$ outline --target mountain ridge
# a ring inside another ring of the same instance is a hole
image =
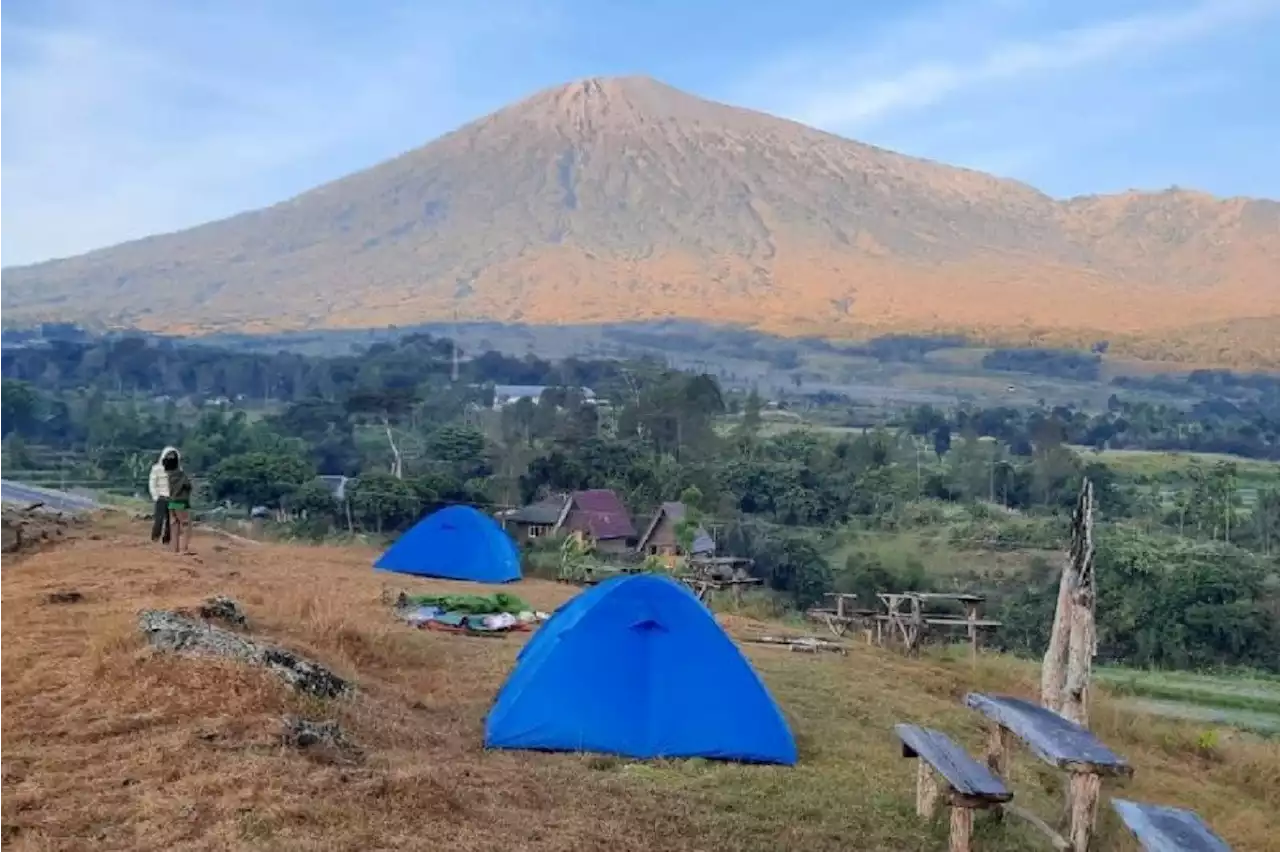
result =
[[[453,318],[545,323],[625,321],[674,317],[739,323],[775,333],[840,337],[892,331],[963,331],[1010,342],[1110,340],[1129,354],[1199,363],[1280,366],[1280,292],[1273,269],[1280,269],[1280,203],[1181,190],[1055,199],[1026,184],[888,151],[761,113],[697,98],[648,78],[592,78],[543,90],[403,154],[260,210],[59,260],[4,270],[6,309],[19,319],[86,319],[172,332],[373,326]]]

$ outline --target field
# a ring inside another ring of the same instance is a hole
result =
[[[1107,450],[1096,452],[1089,448],[1075,447],[1083,455],[1103,462],[1118,472],[1131,477],[1146,477],[1154,479],[1179,479],[1186,476],[1189,470],[1196,465],[1207,468],[1219,463],[1234,464],[1242,481],[1264,480],[1274,482],[1280,478],[1280,463],[1215,453],[1169,452],[1146,450]]]
[[[1056,559],[1059,552],[1026,548],[1001,550],[973,545],[962,549],[950,542],[947,534],[950,527],[937,526],[924,530],[909,530],[898,532],[871,530],[860,530],[849,535],[831,551],[827,558],[834,571],[844,568],[849,557],[856,555],[865,560],[875,560],[900,576],[918,570],[922,576],[944,582],[952,578],[963,581],[994,576],[1019,576],[1025,574],[1035,561]]]
[[[697,761],[643,764],[597,756],[486,753],[480,746],[484,713],[515,658],[521,640],[472,639],[413,630],[395,623],[382,600],[387,588],[446,590],[452,586],[372,573],[372,551],[358,548],[306,548],[197,537],[198,558],[182,559],[145,545],[142,525],[115,518],[54,549],[5,560],[3,639],[3,827],[6,849],[421,849],[638,850],[932,850],[944,846],[944,825],[923,826],[914,814],[914,768],[901,758],[890,733],[895,721],[919,721],[946,730],[977,753],[983,726],[960,702],[970,689],[1033,694],[1036,667],[998,657],[904,659],[892,651],[852,645],[848,657],[798,655],[748,644],[750,657],[788,716],[801,748],[801,764],[793,769],[748,767]],[[1227,731],[1207,742],[1201,724],[1153,719],[1100,695],[1093,712],[1094,729],[1137,767],[1125,796],[1195,808],[1238,850],[1280,850],[1280,743]],[[135,625],[140,608],[190,605],[214,593],[230,594],[246,607],[254,634],[310,655],[358,683],[357,696],[330,703],[300,700],[265,672],[227,664],[161,656],[145,650]],[[279,717],[289,712],[339,721],[364,757],[349,766],[278,745]],[[1023,803],[1052,815],[1056,780],[1028,758],[1014,764],[1014,785]],[[1035,843],[1018,824],[983,824],[978,837],[986,850],[1021,850]],[[571,592],[557,583],[525,581],[512,590],[542,609],[554,607]],[[720,617],[734,636],[781,628],[731,614]],[[1102,849],[1128,849],[1109,811],[1104,811]],[[81,592],[79,604],[49,604],[45,596],[61,589]]]
[[[1110,667],[1099,672],[1100,678],[1114,694],[1129,696],[1128,705],[1164,716],[1198,721],[1210,724],[1231,726],[1264,734],[1280,734],[1280,678],[1258,674],[1223,675],[1137,671]]]
[[[1280,463],[1212,453],[1168,452],[1141,450],[1108,450],[1097,452],[1087,448],[1075,447],[1086,460],[1098,460],[1109,466],[1122,478],[1139,483],[1145,488],[1158,492],[1161,504],[1168,508],[1173,506],[1178,491],[1190,484],[1190,472],[1197,467],[1206,471],[1220,463],[1234,464],[1237,472],[1237,493],[1240,507],[1248,509],[1252,508],[1260,490],[1280,488]]]

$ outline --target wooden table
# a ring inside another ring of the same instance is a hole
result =
[[[806,611],[806,616],[811,620],[825,625],[833,635],[841,639],[852,626],[859,624],[868,625],[866,636],[869,643],[872,639],[870,627],[878,614],[875,610],[857,609],[852,606],[859,596],[851,593],[826,593],[824,597],[834,600],[834,607],[815,607]]]
[[[1073,852],[1088,852],[1095,828],[1102,779],[1108,777],[1126,777],[1132,775],[1132,767],[1086,729],[1045,708],[1021,698],[973,693],[966,696],[965,704],[986,717],[990,726],[986,754],[987,765],[998,777],[1006,774],[1010,737],[1016,737],[1042,761],[1068,775],[1066,794],[1067,836],[1062,836],[1045,821],[1029,812],[1013,806],[1006,806],[1005,810],[1026,820],[1045,834],[1057,849]]]
[[[727,580],[715,580],[697,577],[681,576],[676,578],[690,588],[698,599],[705,603],[711,591],[716,591],[728,588],[732,588],[735,604],[740,605],[742,601],[742,587],[759,585],[763,582],[758,578],[743,578]]]
[[[965,627],[971,648],[971,654],[976,657],[979,646],[979,630],[1000,627],[1002,622],[980,618],[980,607],[985,600],[984,596],[962,593],[903,592],[899,593],[881,593],[876,596],[885,604],[886,612],[877,616],[877,639],[882,645],[885,638],[881,627],[887,624],[890,635],[898,634],[905,650],[907,654],[918,654],[925,633],[929,627]],[[925,612],[930,603],[960,603],[966,611],[964,617]]]

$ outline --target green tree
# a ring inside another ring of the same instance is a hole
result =
[[[309,460],[299,456],[254,452],[231,456],[218,463],[208,474],[208,490],[215,500],[227,500],[240,505],[280,508],[285,498],[294,493],[305,483],[314,478],[315,472]]]
[[[420,497],[412,484],[389,474],[374,473],[360,476],[349,488],[349,498],[352,511],[361,526],[379,533],[406,527],[420,517]]]
[[[0,425],[5,436],[15,431],[31,434],[35,427],[40,412],[41,402],[40,395],[34,386],[26,382],[8,379],[4,379],[0,391]]]
[[[762,425],[762,413],[763,403],[757,388],[753,386],[746,399],[739,428],[740,433],[745,436],[754,438],[759,432]]]

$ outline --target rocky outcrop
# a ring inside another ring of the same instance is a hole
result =
[[[241,634],[209,624],[205,620],[180,612],[161,610],[144,610],[139,615],[139,627],[150,645],[162,651],[192,656],[223,657],[266,668],[299,692],[323,698],[337,698],[352,691],[352,685],[325,667],[286,649],[258,643]],[[215,598],[220,604],[212,609],[207,601],[204,608],[222,617],[231,614],[233,623],[245,623],[243,613],[235,602],[225,598]]]

